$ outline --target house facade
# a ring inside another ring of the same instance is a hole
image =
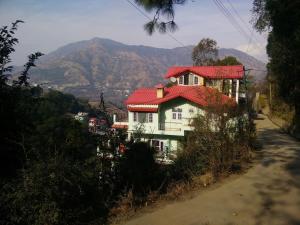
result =
[[[191,125],[193,118],[205,114],[205,107],[212,105],[225,104],[229,104],[236,105],[239,100],[239,84],[244,75],[244,69],[242,65],[236,66],[215,66],[193,67],[171,67],[165,76],[166,79],[170,79],[171,83],[168,88],[160,84],[152,88],[141,88],[133,92],[126,101],[126,105],[128,110],[128,139],[134,138],[138,137],[145,141],[149,141],[152,146],[158,151],[170,153],[175,152],[180,148],[180,141],[189,132],[194,128]]]

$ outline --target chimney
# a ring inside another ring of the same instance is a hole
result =
[[[164,96],[164,86],[161,84],[159,84],[155,86],[156,88],[157,99],[158,98],[163,98]]]

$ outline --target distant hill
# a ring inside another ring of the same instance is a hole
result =
[[[31,82],[40,83],[45,83],[53,88],[74,94],[81,97],[86,97],[92,99],[97,99],[100,91],[104,92],[104,96],[110,101],[119,103],[130,93],[135,89],[139,87],[151,86],[164,81],[163,76],[169,67],[173,65],[192,65],[191,54],[193,46],[182,47],[171,49],[167,49],[133,45],[126,45],[112,40],[99,38],[93,38],[94,39],[69,44],[58,49],[57,50],[42,57],[38,63],[38,67],[33,69],[31,73]],[[243,52],[233,49],[225,49],[221,48],[219,51],[220,58],[231,55],[236,57],[240,61],[248,68],[254,68],[260,70],[265,70],[265,64],[251,56]],[[252,74],[258,79],[262,79],[263,74],[257,72]]]

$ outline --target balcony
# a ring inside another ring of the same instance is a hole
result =
[[[164,131],[181,131],[182,129],[182,123],[180,122],[166,122],[162,123],[159,123],[159,130]]]

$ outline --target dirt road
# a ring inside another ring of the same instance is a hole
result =
[[[263,157],[245,174],[237,178],[224,183],[217,188],[201,192],[193,198],[185,201],[169,204],[150,213],[144,214],[127,222],[126,225],[249,225],[275,225],[279,224],[294,225],[300,225],[300,143],[285,134],[279,132],[276,126],[271,123],[266,117],[260,115],[261,119],[257,121],[258,136],[263,144]]]

